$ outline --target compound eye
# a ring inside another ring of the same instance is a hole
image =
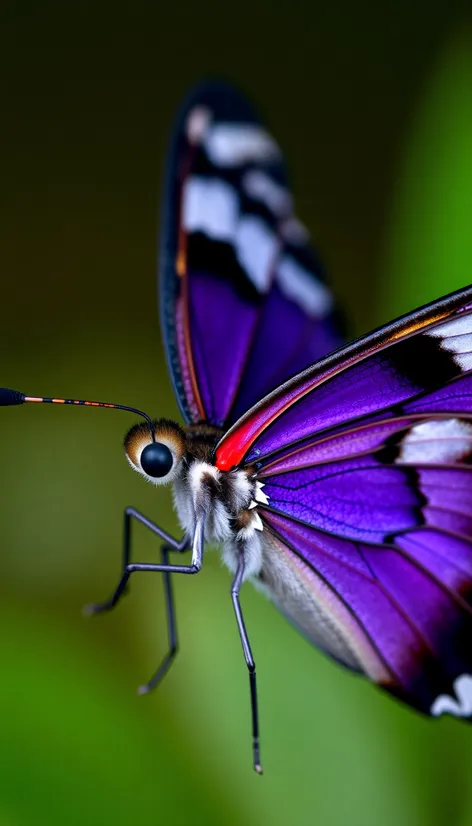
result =
[[[174,461],[173,454],[167,445],[159,442],[154,442],[145,446],[140,455],[140,463],[143,470],[147,475],[154,478],[158,478],[166,476],[172,468]]]
[[[134,426],[125,436],[124,445],[126,457],[132,468],[154,485],[165,485],[175,480],[181,471],[182,463],[186,447],[186,437],[184,431],[175,423],[165,419],[152,421],[155,441],[151,441],[152,437],[148,423],[140,423]]]

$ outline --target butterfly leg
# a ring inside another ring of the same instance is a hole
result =
[[[123,553],[122,580],[131,564],[131,541],[132,535],[131,528],[133,519],[141,523],[164,541],[163,549],[179,552],[183,552],[189,548],[191,543],[186,535],[181,540],[177,540],[138,511],[132,507],[126,507],[124,517]],[[86,605],[83,610],[86,615],[91,615],[110,610],[115,607],[118,601],[127,591],[127,582],[120,590],[121,580],[118,587],[111,598],[101,603],[94,603]],[[166,598],[170,592],[166,587]],[[168,557],[163,564],[168,565]],[[115,593],[119,590],[119,594]]]
[[[170,668],[176,656],[178,649],[178,641],[174,599],[170,573],[165,570],[163,574],[166,609],[169,650],[163,659],[160,665],[150,680],[146,683],[140,686],[137,691],[140,695],[148,693],[155,688],[165,675]],[[164,544],[161,549],[161,557],[163,565],[168,565],[168,554],[169,548]],[[179,548],[171,548],[171,550],[186,550],[186,546]]]
[[[245,565],[244,554],[240,553],[237,570],[232,584],[231,595],[244,655],[249,674],[251,702],[252,722],[253,756],[253,762],[255,771],[261,774],[262,770],[260,761],[259,732],[256,675],[256,668],[245,626],[240,603],[240,590],[244,575]]]
[[[169,669],[176,655],[178,646],[174,603],[170,573],[184,573],[191,574],[198,573],[202,565],[204,542],[204,535],[201,523],[197,524],[192,544],[185,535],[181,541],[177,541],[133,508],[126,508],[125,519],[123,573],[112,597],[105,602],[93,605],[86,606],[85,613],[92,614],[112,609],[124,594],[131,574],[137,571],[163,572],[166,604],[169,646],[169,651],[150,681],[137,689],[139,694],[147,693],[157,686]],[[132,517],[143,524],[159,536],[165,543],[162,547],[162,564],[130,563],[131,521]],[[190,565],[168,565],[168,554],[169,550],[180,552],[187,550],[191,543],[192,549],[192,559]]]

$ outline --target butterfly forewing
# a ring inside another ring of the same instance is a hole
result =
[[[187,422],[205,421],[219,426],[230,424],[264,395],[339,345],[341,338],[332,297],[323,280],[321,267],[308,243],[308,233],[295,216],[280,148],[243,97],[225,84],[215,83],[199,87],[188,99],[179,118],[170,156],[164,229],[161,240],[160,281],[162,323],[169,366],[183,414]]]
[[[472,287],[455,293],[381,328],[328,356],[288,381],[249,410],[226,434],[217,446],[216,463],[219,468],[227,470],[234,466],[259,460],[262,453],[276,451],[338,423],[360,418],[411,398],[427,390],[442,387],[455,377],[462,375],[468,366],[469,333],[457,336],[457,326],[472,309]],[[455,352],[454,347],[463,348],[464,352]],[[455,325],[446,328],[448,322]]]
[[[315,642],[350,667],[359,670],[423,712],[436,715],[446,710],[464,717],[472,713],[472,542],[472,290],[468,288],[402,319],[349,346],[286,384],[250,411],[221,442],[215,454],[222,467],[238,460],[253,467],[267,497],[259,508],[266,532],[267,561],[261,574],[277,602]],[[293,599],[295,579],[303,589],[304,599]]]

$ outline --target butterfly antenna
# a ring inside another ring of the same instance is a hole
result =
[[[17,405],[27,403],[40,403],[63,404],[79,405],[93,407],[98,407],[123,410],[133,413],[144,418],[148,424],[153,442],[155,439],[154,428],[150,417],[144,412],[132,407],[116,404],[86,400],[66,399],[62,398],[42,397],[29,396],[17,391],[6,388],[0,388],[0,406],[6,406]]]

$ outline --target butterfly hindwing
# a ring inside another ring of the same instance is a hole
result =
[[[181,409],[187,422],[205,421],[219,426],[228,425],[266,393],[340,344],[341,340],[332,298],[323,280],[320,264],[307,242],[307,232],[295,216],[280,148],[258,119],[248,102],[234,89],[222,83],[211,83],[198,87],[187,100],[177,124],[170,157],[160,260],[160,285],[162,324],[169,366]]]
[[[258,404],[222,439],[215,455],[221,468],[237,463],[251,467],[264,488],[259,510],[265,530],[266,561],[260,574],[277,602],[316,643],[350,668],[360,671],[424,713],[436,715],[446,711],[462,716],[472,715],[472,288],[468,288],[406,317],[345,348],[294,379]],[[304,598],[293,597],[298,587]]]
[[[454,698],[454,682],[472,673],[470,638],[472,631],[472,601],[467,597],[472,577],[469,542],[448,534],[419,529],[400,536],[395,543],[381,545],[344,539],[312,528],[308,525],[267,510],[263,515],[264,527],[267,531],[268,562],[261,575],[276,600],[315,643],[350,668],[362,673],[423,713],[436,715],[440,713],[446,697]]]

